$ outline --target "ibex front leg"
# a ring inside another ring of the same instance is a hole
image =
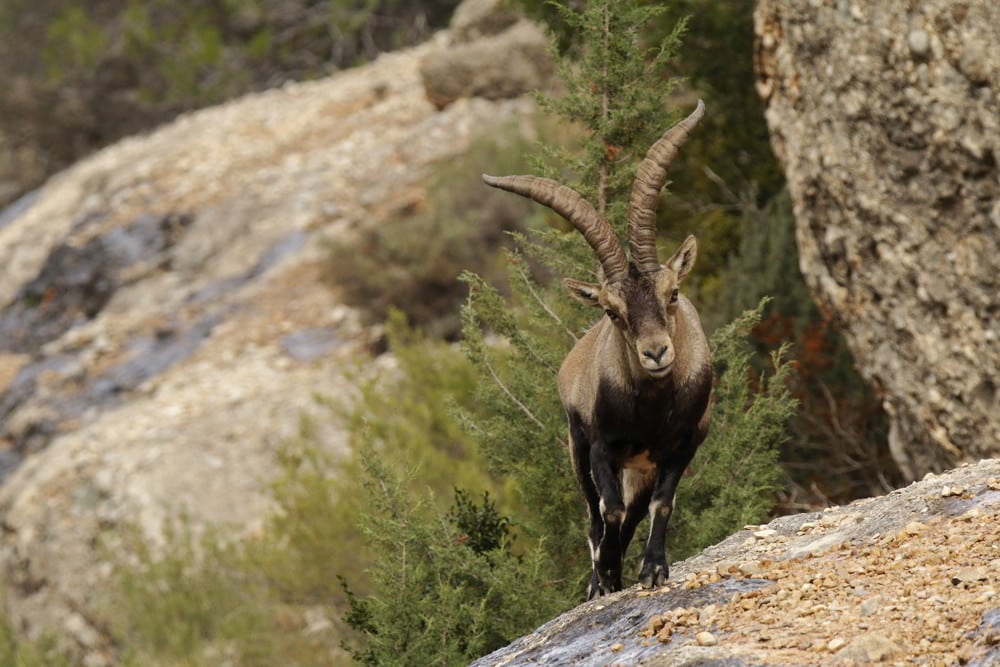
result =
[[[668,524],[673,512],[676,490],[681,477],[694,455],[697,444],[685,448],[669,463],[662,466],[659,470],[649,505],[650,530],[639,576],[639,583],[644,587],[660,586],[666,582],[669,576],[669,569],[666,552],[666,533]]]
[[[600,440],[596,440],[591,447],[590,454],[591,473],[599,498],[599,513],[604,525],[603,535],[595,553],[594,569],[599,587],[598,594],[602,595],[622,589],[622,550],[621,531],[626,512],[619,486],[619,471],[615,470],[614,463],[606,445]]]

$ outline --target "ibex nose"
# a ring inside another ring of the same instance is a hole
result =
[[[643,352],[643,355],[655,363],[659,364],[661,361],[668,348],[665,344],[655,351],[649,350]]]

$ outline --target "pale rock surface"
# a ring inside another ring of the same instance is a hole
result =
[[[327,79],[287,86],[185,116],[149,134],[121,141],[51,179],[28,205],[3,218],[0,227],[0,324],[10,338],[0,341],[0,436],[8,444],[0,452],[0,518],[0,575],[6,583],[3,601],[11,623],[31,637],[53,632],[88,665],[111,661],[100,604],[111,570],[108,560],[124,528],[134,525],[155,542],[164,519],[186,513],[193,527],[223,523],[246,535],[258,530],[270,507],[267,485],[276,472],[275,450],[295,433],[301,414],[325,414],[313,396],[350,397],[352,390],[342,371],[364,361],[374,336],[319,278],[329,255],[323,240],[373,224],[404,224],[395,212],[422,199],[432,167],[463,152],[476,136],[527,118],[535,111],[531,101],[462,99],[439,113],[426,99],[418,69],[419,61],[444,45],[440,39]],[[47,289],[29,299],[25,290],[58,256],[76,260],[90,252],[116,257],[115,271],[92,267],[115,288],[98,300],[97,313],[82,312],[34,343],[17,318],[44,318],[65,295]],[[345,435],[329,425],[322,437],[334,454],[344,449]]]
[[[1000,460],[985,460],[915,483],[891,493],[819,512],[778,518],[763,528],[751,525],[684,562],[672,564],[667,585],[649,591],[638,586],[579,605],[505,647],[472,663],[476,667],[640,665],[646,667],[713,665],[724,667],[814,667],[882,664],[971,665],[981,667],[1000,663]],[[941,483],[966,489],[961,495],[940,497]]]
[[[997,381],[1000,359],[1000,13],[996,0],[928,0],[917,3],[832,0],[763,0],[756,5],[758,90],[765,100],[772,144],[784,166],[794,204],[802,273],[820,304],[840,322],[863,375],[881,392],[891,421],[890,448],[903,473],[913,479],[956,463],[1000,454],[1000,414]]]

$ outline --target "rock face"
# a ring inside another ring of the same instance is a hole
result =
[[[1000,460],[989,460],[934,476],[883,496],[820,512],[779,518],[766,526],[750,526],[692,558],[672,566],[669,584],[653,591],[634,588],[580,605],[512,644],[473,663],[475,667],[531,665],[642,665],[647,666],[712,665],[731,667],[774,665],[867,665],[889,660],[891,664],[950,664],[993,665],[1000,661],[1000,597]]]
[[[997,371],[1000,366],[1000,51],[1000,5],[992,0],[929,0],[921,3],[763,0],[756,6],[758,89],[766,101],[773,146],[784,166],[795,206],[801,269],[816,297],[840,321],[863,374],[882,392],[891,423],[890,444],[895,460],[910,478],[953,465],[956,461],[997,455],[1000,449]]]
[[[439,113],[425,98],[418,67],[421,60],[447,42],[441,39],[325,80],[292,85],[187,115],[147,136],[129,138],[58,174],[34,195],[0,215],[0,513],[0,574],[5,584],[3,603],[13,625],[32,637],[53,632],[89,665],[105,664],[111,659],[99,603],[111,568],[107,560],[125,526],[137,525],[155,541],[163,520],[185,511],[195,528],[212,522],[254,532],[269,509],[267,484],[275,472],[275,449],[295,433],[301,415],[318,409],[313,395],[350,396],[342,369],[364,359],[372,336],[319,278],[329,257],[323,239],[371,224],[406,224],[399,211],[420,205],[433,165],[461,154],[475,137],[534,113],[530,100],[460,99]],[[343,433],[325,433],[332,451],[344,447]]]

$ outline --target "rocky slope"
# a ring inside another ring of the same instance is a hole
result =
[[[998,455],[1000,435],[996,372],[1000,365],[1000,131],[1000,5],[993,0],[904,2],[760,1],[756,7],[758,89],[765,99],[772,144],[784,166],[794,204],[801,269],[815,296],[839,321],[862,372],[882,393],[892,424],[889,440],[894,458],[910,479],[953,466],[957,461]]]
[[[782,517],[765,526],[750,526],[692,558],[672,566],[669,585],[653,591],[635,588],[583,604],[508,646],[473,663],[477,667],[528,665],[773,666],[901,664],[988,666],[1000,662],[1000,460],[988,460],[928,478],[882,497],[862,500],[822,512]]]
[[[4,606],[13,623],[30,637],[55,631],[90,665],[108,660],[97,601],[110,573],[109,559],[125,526],[137,525],[154,541],[164,519],[185,511],[195,526],[222,523],[252,532],[269,508],[266,487],[275,470],[274,450],[295,432],[301,414],[315,411],[314,394],[350,395],[341,371],[366,357],[372,334],[319,278],[325,262],[331,261],[323,239],[373,224],[406,223],[400,211],[421,204],[427,177],[435,165],[463,152],[475,136],[533,113],[531,101],[459,99],[440,111],[428,101],[419,71],[422,59],[445,47],[447,35],[415,49],[384,56],[373,64],[321,81],[290,85],[185,116],[148,135],[126,139],[60,174],[0,217],[0,383],[0,517],[0,573],[5,583]],[[343,447],[343,434],[331,430],[325,438],[333,452]]]

